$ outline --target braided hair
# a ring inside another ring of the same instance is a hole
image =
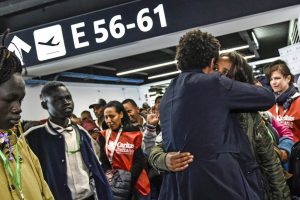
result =
[[[9,30],[6,30],[2,38],[2,45],[0,45],[0,85],[10,79],[14,73],[21,73],[22,71],[22,65],[20,61],[16,55],[12,52],[7,49],[8,48],[4,46],[4,42]]]

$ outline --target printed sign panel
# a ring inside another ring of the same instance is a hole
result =
[[[248,0],[230,1],[211,0],[207,1],[183,0],[172,0],[168,1],[158,0],[140,0],[70,18],[20,31],[10,34],[6,45],[22,59],[23,58],[28,67],[48,62],[80,55],[143,40],[176,32],[215,23],[281,8],[294,5],[299,4],[299,0],[252,0],[250,4]]]
[[[297,75],[295,74],[300,74],[300,43],[297,43],[292,45],[279,49],[279,52],[281,59],[285,61],[288,65],[290,69],[292,74]]]
[[[63,56],[66,54],[66,50],[64,42],[63,34],[62,29],[60,25],[53,25],[55,26],[45,27],[47,28],[38,29],[33,32],[35,44],[37,55],[39,61],[43,61],[46,60]]]

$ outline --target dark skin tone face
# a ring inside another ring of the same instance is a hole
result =
[[[133,104],[129,102],[122,105],[124,106],[124,107],[129,116],[131,122],[134,123],[138,123],[142,125],[143,120],[139,113],[139,108],[133,105]]]
[[[11,128],[18,123],[19,119],[21,118],[20,113],[22,112],[21,107],[21,103],[25,95],[25,85],[24,81],[19,73],[15,73],[9,80],[4,83],[3,82],[0,86],[0,113],[1,111],[0,120],[0,129],[6,130]]]
[[[68,123],[69,118],[73,112],[74,107],[74,103],[71,95],[67,88],[63,86],[59,86],[59,87],[53,89],[48,96],[44,97],[44,99],[46,102],[46,107],[43,109],[47,109],[47,110],[49,114],[49,119],[56,124],[57,124],[63,127],[66,127]]]

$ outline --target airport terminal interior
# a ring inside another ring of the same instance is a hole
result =
[[[220,199],[229,200],[295,200],[300,199],[300,84],[300,3],[296,0],[251,0],[210,1],[184,0],[0,0],[0,37],[1,41],[0,58],[0,112],[4,114],[0,121],[0,183],[7,184],[9,189],[0,188],[0,200],[72,199],[85,200],[200,200]],[[12,97],[23,94],[18,112],[9,102],[6,90],[16,92]],[[14,80],[19,68],[24,82],[23,90],[20,85],[7,90]],[[22,156],[29,163],[26,169],[27,182],[20,174],[22,170]],[[11,127],[6,127],[9,120],[4,119],[11,113],[19,115],[10,120]],[[215,83],[209,83],[209,77],[217,76]],[[16,135],[14,144],[10,143],[12,135]],[[58,112],[64,105],[64,114]],[[13,69],[6,73],[6,67]],[[61,144],[58,138],[65,138]],[[61,149],[64,156],[58,156]],[[30,188],[28,180],[33,180]]]

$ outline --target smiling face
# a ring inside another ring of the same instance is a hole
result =
[[[270,84],[274,92],[280,94],[284,92],[289,88],[289,84],[291,80],[291,75],[285,76],[278,70],[272,72],[270,80]]]
[[[5,82],[0,85],[0,113],[1,111],[0,118],[0,129],[9,129],[16,125],[21,117],[20,114],[22,112],[21,107],[21,103],[25,95],[25,85],[24,80],[23,80],[21,75],[17,73],[15,73],[9,80]]]
[[[122,105],[124,106],[124,107],[129,116],[131,122],[133,123],[137,123],[138,121],[141,117],[139,113],[139,108],[133,105],[133,104],[129,102]]]
[[[49,93],[50,94],[44,98],[46,105],[45,109],[47,109],[50,116],[50,119],[65,119],[71,117],[72,112],[73,114],[74,105],[71,94],[65,86],[60,86],[55,88]]]

